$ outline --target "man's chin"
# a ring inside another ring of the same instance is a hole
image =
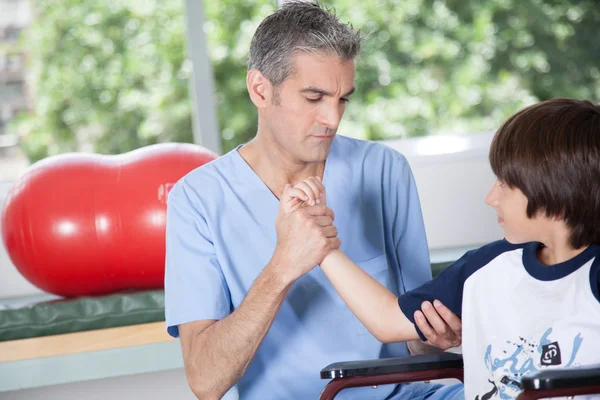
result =
[[[324,162],[329,155],[331,146],[318,146],[320,147],[305,148],[303,151],[296,153],[298,157],[297,158],[302,161],[307,163]]]
[[[326,150],[328,151],[313,152],[310,156],[306,157],[305,161],[310,163],[321,162],[325,162],[329,155],[329,149]]]

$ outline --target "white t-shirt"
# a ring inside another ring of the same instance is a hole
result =
[[[465,373],[465,398],[469,400],[506,399],[514,398],[522,391],[521,380],[523,374],[550,368],[566,368],[600,363],[600,246],[593,245],[571,260],[551,266],[541,265],[536,256],[539,243],[513,245],[503,240],[495,242],[466,254],[432,281],[399,297],[399,305],[406,316],[411,319],[415,310],[420,309],[421,301],[438,299],[463,319],[463,353]]]

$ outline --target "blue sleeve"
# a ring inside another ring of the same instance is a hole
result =
[[[400,307],[404,315],[414,324],[418,334],[423,341],[427,340],[414,322],[414,312],[421,309],[421,304],[425,301],[433,302],[436,299],[440,301],[460,318],[462,314],[463,286],[467,278],[502,253],[513,250],[522,246],[511,244],[504,240],[501,240],[487,245],[475,250],[470,251],[465,254],[458,260],[449,266],[432,280],[426,283],[418,288],[399,296],[398,301]]]
[[[165,296],[165,314],[168,333],[175,338],[179,336],[178,325],[188,322],[207,319],[218,320],[229,314],[231,302],[227,285],[215,253],[208,224],[199,197],[183,178],[169,193],[167,208],[166,233]]]
[[[433,302],[437,298],[454,313],[460,317],[462,305],[463,286],[466,279],[466,266],[470,257],[474,251],[465,254],[457,261],[446,268],[434,279],[426,283],[418,288],[399,296],[398,301],[400,307],[404,315],[414,324],[414,312],[421,309],[421,304],[425,301]],[[427,341],[416,324],[414,325],[418,333],[422,340]]]
[[[394,164],[389,179],[389,186],[395,191],[388,197],[391,201],[387,208],[391,213],[389,220],[393,221],[392,232],[396,255],[400,269],[400,277],[399,287],[402,293],[413,289],[432,279],[428,246],[420,202],[417,188],[412,171],[406,159],[398,153],[394,160]]]

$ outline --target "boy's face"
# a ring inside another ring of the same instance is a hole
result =
[[[507,241],[514,244],[537,241],[541,241],[548,228],[546,218],[536,216],[529,218],[526,213],[528,201],[525,195],[517,188],[511,188],[506,184],[497,179],[485,198],[485,203],[494,208],[498,218],[498,222],[502,227],[504,231],[504,236]]]

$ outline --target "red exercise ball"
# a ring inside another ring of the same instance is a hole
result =
[[[66,297],[112,293],[124,290],[162,288],[164,276],[166,201],[169,190],[186,173],[216,158],[216,154],[198,145],[178,143],[164,143],[149,146],[119,155],[103,155],[80,153],[71,153],[49,157],[32,165],[9,192],[1,217],[2,239],[12,262],[26,279],[44,291]]]

